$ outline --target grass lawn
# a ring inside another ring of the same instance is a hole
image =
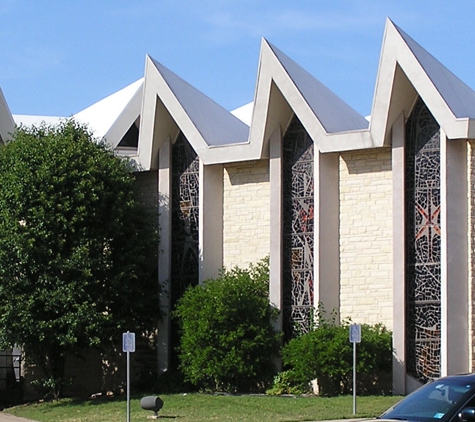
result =
[[[223,421],[246,421],[250,422],[281,421],[314,421],[319,420],[377,416],[383,411],[401,399],[401,397],[384,396],[378,397],[357,397],[357,415],[353,416],[353,396],[348,396],[332,398],[314,397],[249,396],[208,395],[204,394],[177,394],[173,395],[160,395],[164,402],[163,408],[159,413],[161,420],[174,419],[178,422]],[[4,412],[43,422],[107,422],[119,420],[126,420],[126,402],[125,398],[79,401],[68,399],[53,402],[23,405],[7,409]],[[154,413],[145,411],[140,408],[140,397],[136,397],[131,400],[131,422],[147,421],[147,416]]]

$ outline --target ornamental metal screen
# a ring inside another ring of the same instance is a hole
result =
[[[283,139],[283,295],[284,300],[283,307],[284,333],[287,339],[291,338],[298,332],[308,332],[311,326],[314,307],[314,174],[314,143],[296,116],[295,115]]]
[[[199,258],[198,252],[199,202],[199,157],[181,132],[172,148],[172,231],[173,235],[172,240],[172,305],[181,297],[188,286],[198,284]]]
[[[440,128],[423,101],[419,98],[406,125],[406,190],[406,337],[406,359],[408,373],[424,381],[440,376],[441,320],[441,260],[440,201]]]

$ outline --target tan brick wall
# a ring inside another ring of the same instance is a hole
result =
[[[266,160],[225,165],[224,172],[223,242],[223,262],[225,267],[230,268],[237,266],[244,268],[250,264],[255,263],[270,254],[270,199],[269,166]]]
[[[393,234],[392,211],[392,185],[391,152],[390,148],[343,153],[340,157],[340,250],[341,258],[340,313],[342,318],[350,317],[355,323],[383,323],[388,329],[392,327],[393,270],[392,244]]]

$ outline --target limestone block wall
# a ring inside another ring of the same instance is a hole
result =
[[[391,148],[382,148],[369,150],[348,152],[340,154],[340,272],[340,314],[342,318],[351,317],[353,322],[374,324],[383,323],[387,328],[392,329],[393,274],[392,267],[393,238],[392,207],[392,181]]]
[[[245,268],[270,254],[270,195],[269,168],[267,160],[230,164],[224,167],[223,224],[223,263],[226,268],[237,266]]]

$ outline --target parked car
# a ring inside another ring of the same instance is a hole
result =
[[[475,374],[460,375],[443,377],[426,384],[406,397],[381,415],[378,419],[387,420],[399,420],[421,422],[475,422]]]

